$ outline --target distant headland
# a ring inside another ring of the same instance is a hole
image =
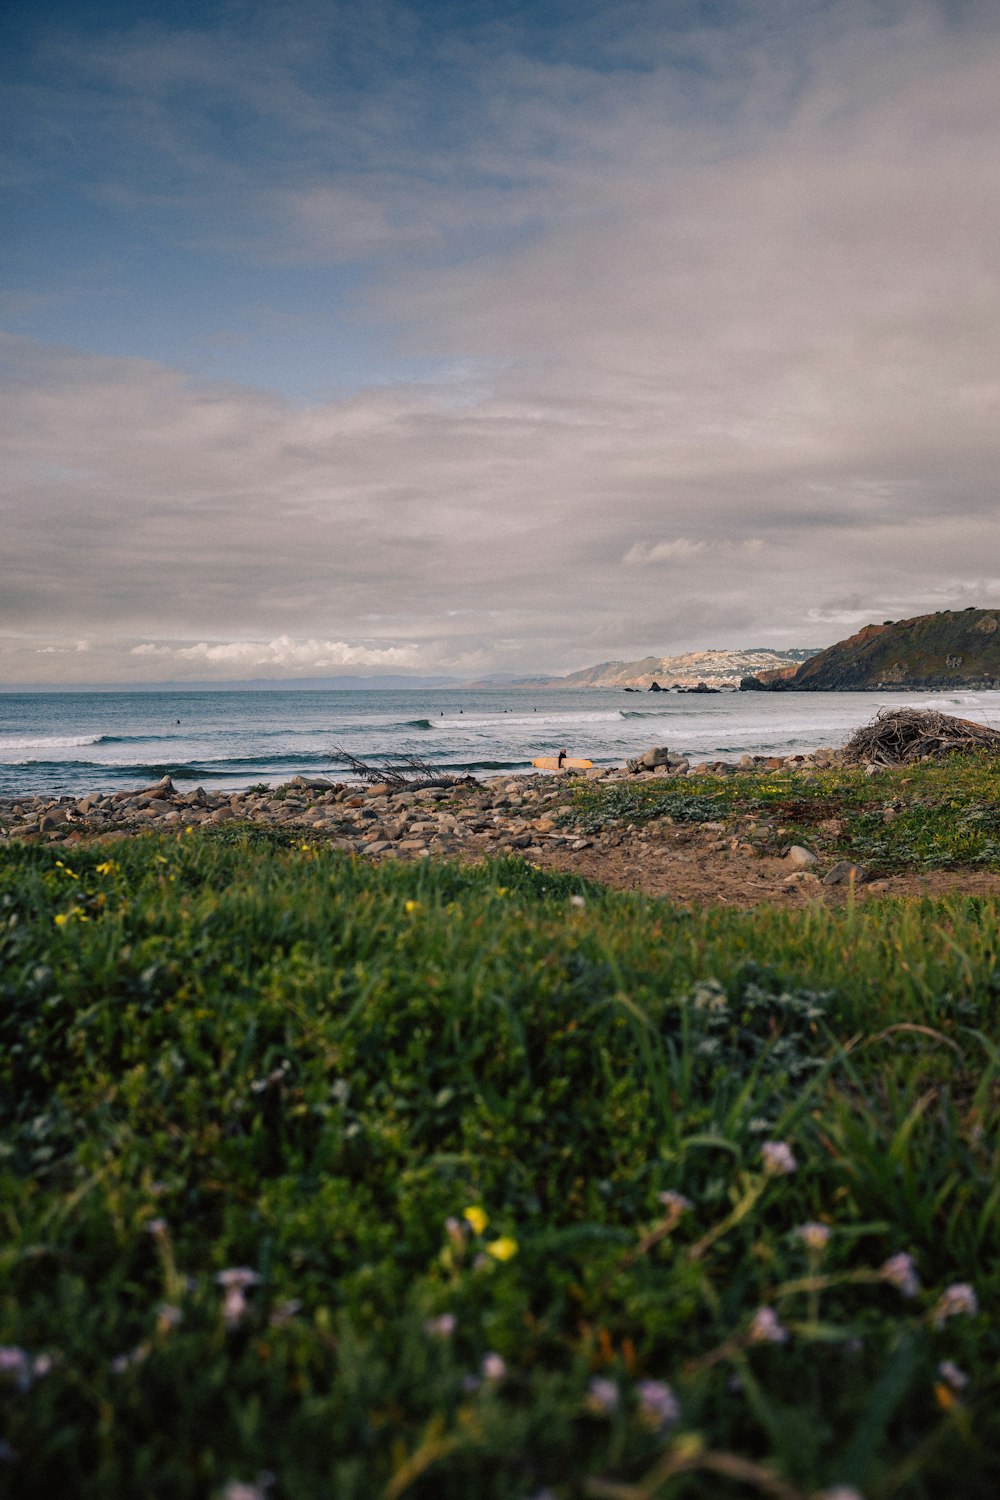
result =
[[[1000,688],[1000,619],[997,612],[971,607],[961,611],[943,611],[900,621],[868,625],[851,637],[817,653],[794,667],[780,667],[748,675],[739,682],[743,691],[975,690]]]

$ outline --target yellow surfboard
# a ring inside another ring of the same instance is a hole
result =
[[[540,769],[555,770],[560,768],[560,762],[558,756],[545,756],[532,759],[531,764],[535,767]],[[580,758],[565,757],[561,762],[561,769],[589,769],[594,764],[591,760]]]

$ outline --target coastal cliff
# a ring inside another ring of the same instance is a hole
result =
[[[853,636],[814,655],[792,671],[760,673],[740,681],[743,691],[923,690],[1000,688],[1000,618],[998,612],[971,608],[961,611],[944,611],[901,621],[867,625]]]

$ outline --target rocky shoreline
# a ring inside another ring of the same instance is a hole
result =
[[[453,858],[466,861],[516,854],[540,869],[570,873],[601,884],[664,898],[677,905],[752,907],[842,900],[887,894],[909,898],[957,893],[1000,897],[1000,873],[982,869],[928,871],[918,868],[886,875],[854,863],[856,845],[842,842],[847,825],[841,817],[823,816],[804,846],[781,820],[797,772],[804,790],[813,772],[859,762],[857,755],[830,749],[785,757],[744,756],[738,763],[716,761],[694,764],[657,746],[623,768],[497,776],[479,783],[469,777],[432,785],[346,784],[297,776],[277,788],[260,786],[236,792],[180,791],[168,777],[141,789],[81,796],[0,798],[0,843],[22,841],[68,849],[84,843],[98,845],[153,834],[183,836],[189,830],[233,824],[236,836],[272,838],[278,846],[330,847],[376,862]],[[700,807],[697,821],[658,810],[631,821],[625,809],[591,819],[576,794],[582,781],[597,782],[624,797],[629,786],[668,777],[691,787],[686,801],[700,801],[698,786],[709,775],[783,778],[773,812],[735,803],[715,817],[710,806]],[[888,781],[881,797],[883,823],[895,818],[897,792]],[[863,767],[872,775],[884,769],[874,763]]]
[[[536,848],[588,848],[594,840],[578,836],[562,819],[580,772],[504,775],[480,782],[468,778],[421,788],[339,783],[297,776],[275,789],[258,787],[235,792],[181,791],[167,775],[149,787],[81,796],[0,798],[0,838],[72,844],[94,838],[122,838],[149,831],[172,832],[235,821],[278,829],[294,830],[357,854],[395,858],[459,853],[465,850],[489,853]],[[656,746],[621,769],[594,768],[583,773],[585,779],[613,783],[665,777],[695,779],[702,775],[802,771],[838,764],[838,752],[830,750],[787,757],[743,756],[738,763],[711,761],[697,764]]]

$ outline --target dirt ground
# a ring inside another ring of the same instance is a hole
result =
[[[841,904],[849,898],[847,885],[824,886],[819,876],[796,874],[785,860],[714,847],[711,840],[688,835],[681,842],[632,840],[607,849],[595,846],[577,852],[567,848],[532,849],[528,856],[536,866],[574,873],[621,890],[638,891],[696,907],[725,906],[748,908],[763,905],[803,907],[812,903]],[[974,870],[948,870],[894,875],[867,880],[854,887],[858,901],[887,896],[917,899],[951,894],[1000,896],[1000,874]]]

